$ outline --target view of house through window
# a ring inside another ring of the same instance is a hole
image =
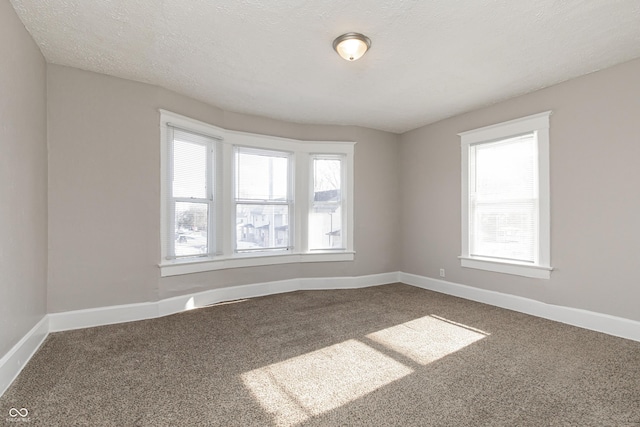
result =
[[[236,251],[288,249],[290,245],[290,187],[289,154],[284,152],[276,152],[247,148],[237,147],[235,151],[236,225]]]
[[[354,260],[353,233],[353,168],[354,142],[328,141],[304,141],[226,130],[161,109],[162,168],[161,173],[161,275],[168,276],[221,269],[303,262],[323,262],[350,261]]]
[[[208,252],[208,218],[209,214],[208,205],[188,202],[176,202],[175,207],[175,225],[176,235],[175,248],[176,256],[191,256],[205,254]]]
[[[343,221],[342,208],[342,159],[338,157],[316,156],[313,160],[313,197],[309,219],[309,249],[343,249],[342,238]]]

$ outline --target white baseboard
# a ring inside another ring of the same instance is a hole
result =
[[[53,332],[142,320],[174,314],[187,310],[221,302],[302,290],[343,289],[352,289],[398,282],[398,272],[392,272],[364,276],[342,277],[301,278],[214,289],[192,294],[184,295],[161,300],[156,302],[140,303],[96,308],[49,314],[49,331]]]
[[[183,295],[162,300],[158,302],[158,310],[157,317],[173,314],[192,309],[222,302],[295,291],[300,289],[300,279],[290,279],[281,281],[269,282],[214,289],[193,294]]]
[[[302,278],[214,289],[193,294],[179,296],[153,302],[130,304],[48,314],[37,324],[5,355],[0,360],[0,396],[3,394],[44,340],[49,332],[55,332],[155,318],[221,302],[302,290],[354,289],[398,282],[442,293],[496,306],[640,342],[640,322],[599,313],[567,307],[548,304],[517,296],[482,289],[402,272],[390,272],[379,274],[351,277],[340,277]]]
[[[156,318],[221,302],[302,290],[345,289],[366,287],[398,282],[398,272],[387,273],[352,277],[310,278],[292,279],[215,289],[166,299],[155,302],[138,303],[103,307],[48,314],[21,339],[0,361],[0,397],[3,394],[40,346],[49,333]]]
[[[49,314],[49,331],[54,332],[77,329],[148,319],[157,317],[157,302],[150,302],[146,303],[139,303],[102,307]]]
[[[301,289],[304,290],[342,289],[354,289],[381,285],[385,284],[398,283],[399,272],[390,272],[388,273],[384,273],[371,275],[350,277],[324,278],[307,278],[301,279]]]
[[[391,272],[366,276],[302,278],[221,288],[169,298],[154,302],[121,305],[49,314],[49,331],[53,332],[149,319],[173,314],[192,309],[222,302],[302,290],[352,289],[398,282],[536,316],[640,342],[640,322],[604,314],[569,307],[553,305],[530,299],[402,272]]]
[[[640,341],[640,322],[628,319],[590,311],[563,306],[549,304],[526,298],[482,289],[436,279],[400,272],[397,280],[403,283],[422,288],[483,303],[532,315],[611,335],[636,341]]]
[[[7,390],[10,385],[18,375],[29,360],[38,349],[48,334],[48,317],[45,315],[29,332],[0,359],[0,397]]]

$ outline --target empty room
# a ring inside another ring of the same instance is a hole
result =
[[[640,426],[640,4],[635,0],[533,0],[526,2],[415,0],[344,1],[0,0],[0,425],[156,426],[183,425],[254,426]]]

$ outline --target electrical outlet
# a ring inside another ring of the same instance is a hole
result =
[[[439,273],[440,277],[443,277],[444,279],[445,275],[445,269],[441,268]]]

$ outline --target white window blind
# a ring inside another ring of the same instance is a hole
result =
[[[469,219],[470,255],[472,256],[531,263],[537,263],[539,218],[538,184],[537,145],[536,132],[492,142],[475,144],[469,146]]]

